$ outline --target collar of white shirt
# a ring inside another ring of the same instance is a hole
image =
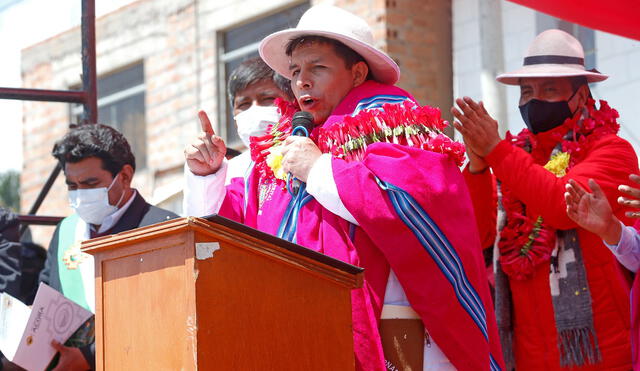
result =
[[[96,233],[103,233],[107,231],[113,227],[121,218],[131,205],[137,194],[137,192],[134,188],[132,195],[128,201],[121,207],[112,214],[106,217],[99,229]],[[94,229],[94,226],[89,227]]]

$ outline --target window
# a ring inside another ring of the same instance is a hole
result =
[[[98,121],[103,124],[110,125],[122,133],[128,141],[136,158],[136,169],[146,168],[146,142],[145,97],[144,70],[142,62],[131,66],[127,67],[99,78],[97,83],[98,107]],[[79,123],[82,115],[82,106],[75,104],[71,110],[72,122]]]
[[[563,20],[542,13],[536,12],[536,26],[538,34],[548,29],[560,29],[572,35],[578,39],[584,48],[585,56],[585,67],[587,70],[595,68],[596,60],[595,35],[594,30]]]
[[[226,82],[230,74],[242,61],[258,55],[258,48],[260,41],[271,33],[296,26],[301,16],[310,6],[309,1],[271,15],[233,28],[219,34],[220,55],[219,76],[225,76],[224,81],[220,81],[218,88],[219,106],[227,108],[219,113],[219,119],[224,129],[223,135],[229,146],[234,147],[241,145],[234,123],[231,106],[226,91]]]

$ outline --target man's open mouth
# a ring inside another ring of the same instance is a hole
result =
[[[312,97],[308,96],[304,96],[299,99],[300,106],[304,109],[313,106],[313,104],[317,102],[317,100]]]

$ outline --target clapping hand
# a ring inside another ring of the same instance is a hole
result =
[[[592,193],[588,192],[584,189],[574,180],[570,179],[566,187],[565,199],[567,206],[567,213],[569,217],[581,227],[601,237],[606,243],[614,245],[619,242],[622,228],[620,223],[613,213],[612,209],[604,193],[600,187],[593,179],[589,179],[589,187]]]
[[[470,161],[469,168],[470,172],[479,172],[483,170],[488,166],[483,158],[489,154],[501,140],[498,130],[498,123],[487,112],[482,102],[477,103],[472,99],[468,97],[455,99],[459,109],[453,106],[450,111],[458,121],[454,121],[453,125],[463,136],[468,156]]]
[[[621,192],[633,198],[619,197],[617,201],[621,205],[632,208],[640,209],[640,189],[632,187],[625,185],[620,185],[618,188]],[[640,218],[640,211],[627,211],[625,214],[627,217],[636,218]],[[640,184],[640,176],[635,174],[630,174],[629,179],[635,183]]]

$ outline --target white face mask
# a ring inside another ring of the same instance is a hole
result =
[[[253,105],[248,109],[239,113],[234,118],[236,122],[238,134],[240,138],[246,147],[249,148],[251,136],[264,136],[267,132],[267,128],[272,124],[277,123],[280,118],[277,107],[273,106],[261,106]]]
[[[119,209],[109,203],[108,193],[119,174],[113,180],[109,187],[105,187],[89,189],[79,189],[69,191],[69,201],[70,205],[82,220],[90,224],[101,225],[105,218]],[[116,205],[119,204],[124,196],[125,192],[123,191],[121,196]]]

